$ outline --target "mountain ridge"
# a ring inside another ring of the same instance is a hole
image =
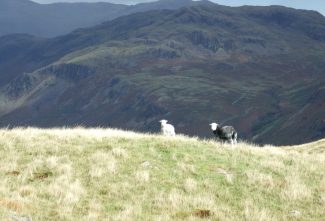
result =
[[[214,121],[232,125],[239,130],[239,137],[260,143],[289,144],[300,143],[324,137],[323,112],[325,94],[322,88],[324,65],[325,44],[322,36],[325,29],[325,19],[321,20],[312,12],[294,10],[281,7],[249,7],[234,8],[215,5],[201,5],[182,9],[143,12],[121,17],[94,27],[79,29],[67,35],[49,39],[40,39],[24,35],[2,37],[0,43],[0,57],[5,58],[0,61],[2,84],[1,88],[0,121],[1,126],[25,126],[29,125],[45,127],[69,125],[106,126],[154,132],[159,130],[158,120],[165,117],[174,124],[177,132],[204,137],[211,137],[208,124]],[[288,16],[299,16],[287,25],[279,24],[274,14],[282,14],[286,10]],[[7,55],[13,49],[20,52]],[[13,61],[19,65],[13,66]]]
[[[158,9],[174,9],[186,6],[199,4],[201,3],[189,0],[165,1],[159,0],[161,1],[139,4],[130,6],[121,4],[115,4],[106,2],[86,3],[61,3],[41,4],[28,0],[14,0],[10,1],[0,1],[0,23],[2,24],[0,27],[0,36],[18,33],[25,33],[42,37],[55,37],[61,35],[67,34],[77,28],[90,27],[118,17],[124,15]]]

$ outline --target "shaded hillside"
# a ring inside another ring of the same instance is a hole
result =
[[[208,124],[214,121],[233,125],[238,129],[240,138],[262,143],[284,144],[305,142],[323,137],[325,132],[324,114],[325,94],[324,88],[325,76],[325,18],[316,12],[279,7],[247,7],[233,8],[216,5],[208,2],[202,2],[200,6],[171,10],[153,11],[125,16],[92,28],[77,30],[68,35],[51,39],[39,39],[23,35],[8,36],[0,39],[0,56],[1,83],[0,124],[4,126],[11,125],[35,125],[45,127],[66,125],[109,126],[147,131],[159,131],[158,119],[166,118],[174,124],[177,132],[206,137],[211,137]]]
[[[29,0],[0,0],[0,36],[17,33],[23,33],[46,37],[54,37],[60,35],[66,34],[78,28],[87,27],[100,24],[105,21],[111,20],[120,16],[138,12],[161,9],[173,9],[196,4],[190,0],[161,0],[157,2],[148,3],[131,6],[101,2],[95,3],[65,3],[39,4]]]
[[[267,221],[281,220],[322,221],[324,216],[325,196],[325,186],[324,169],[325,165],[324,140],[304,145],[297,148],[268,146],[263,148],[240,142],[235,148],[208,140],[179,136],[171,138],[153,134],[143,134],[113,129],[94,128],[86,129],[78,127],[73,129],[59,128],[54,129],[18,128],[11,130],[0,130],[0,153],[2,157],[0,162],[1,190],[0,188],[0,220],[41,220],[74,221],[85,220],[100,221],[105,219],[126,221],[141,220],[215,220],[232,221],[236,220]]]

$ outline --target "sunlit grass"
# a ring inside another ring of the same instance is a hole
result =
[[[263,148],[249,144],[241,143],[235,147],[228,145],[222,145],[211,140],[202,140],[179,135],[175,137],[164,137],[160,135],[146,134],[109,129],[62,128],[52,129],[18,128],[12,130],[0,129],[0,220],[54,220],[228,220],[323,220],[325,203],[325,167],[324,140],[296,147],[278,147],[268,146]]]

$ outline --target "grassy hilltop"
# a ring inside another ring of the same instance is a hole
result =
[[[157,135],[144,134],[108,129],[54,129],[44,130],[32,128],[9,130],[0,130],[0,220],[31,220],[35,221],[58,220],[183,220],[323,220],[325,215],[324,209],[325,205],[325,140],[296,147],[278,147],[266,146],[262,148],[241,142],[235,149],[228,145],[221,145],[213,141],[181,136],[170,138]]]

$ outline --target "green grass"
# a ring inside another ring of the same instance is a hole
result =
[[[12,130],[0,130],[0,157],[0,220],[14,220],[26,216],[36,220],[216,220],[320,220],[324,219],[325,193],[325,180],[324,173],[325,163],[325,140],[299,147],[277,147],[269,146],[262,148],[242,142],[234,148],[229,145],[222,145],[213,141],[179,136],[172,138],[157,135],[143,134],[107,129],[58,129],[44,130],[32,128],[19,128]]]

